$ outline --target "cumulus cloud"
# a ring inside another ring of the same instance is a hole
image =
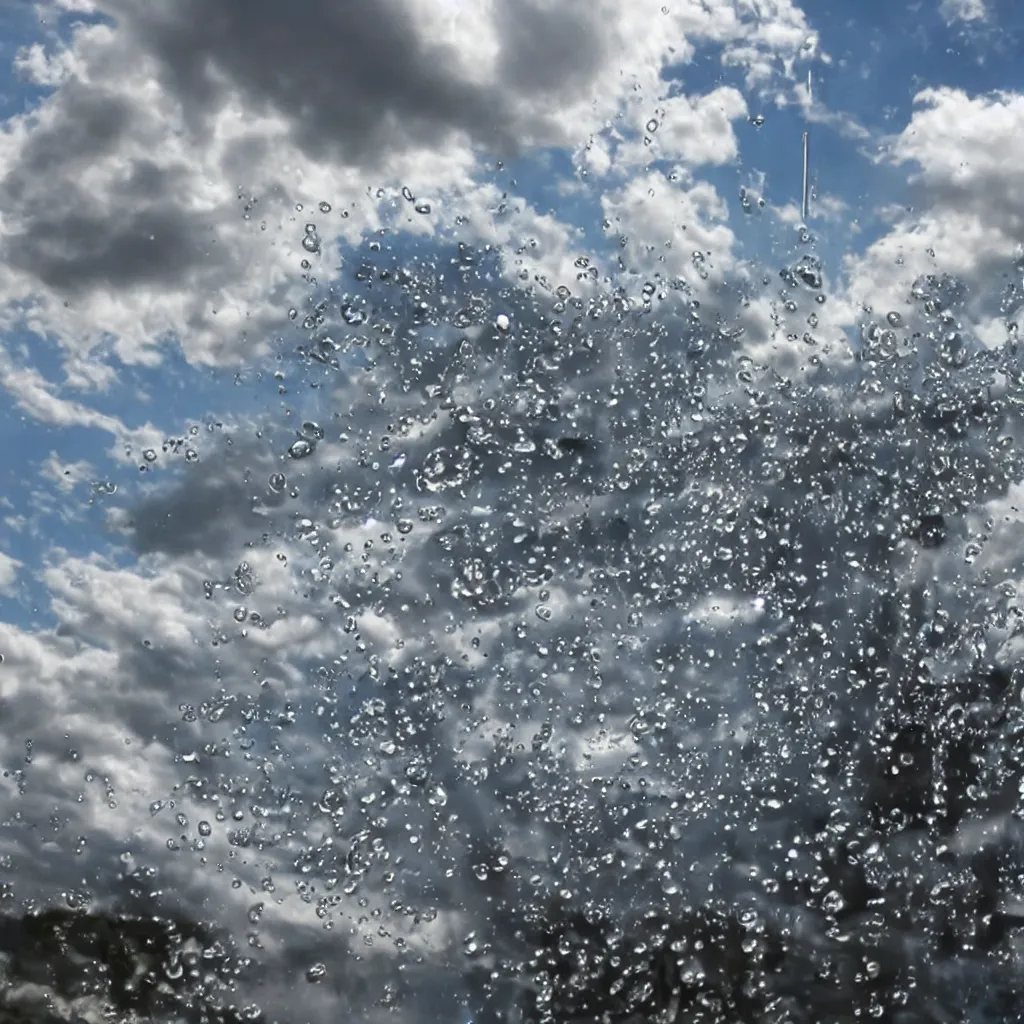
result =
[[[374,200],[365,198],[366,181],[442,192],[472,188],[480,154],[505,156],[537,146],[571,146],[597,131],[626,104],[637,105],[640,85],[658,102],[663,67],[690,56],[699,42],[719,42],[734,61],[778,62],[778,74],[800,53],[808,31],[800,10],[780,1],[762,18],[733,3],[675,5],[667,15],[653,0],[626,13],[620,4],[463,3],[436,17],[436,5],[389,0],[368,19],[359,4],[315,4],[300,22],[271,3],[259,7],[222,0],[212,7],[110,0],[96,9],[115,20],[77,25],[64,48],[25,47],[19,58],[20,71],[38,83],[60,87],[33,112],[7,121],[0,149],[5,294],[19,303],[11,315],[81,355],[110,348],[124,362],[157,362],[161,343],[175,337],[190,361],[218,364],[261,353],[296,289],[302,225],[292,206],[346,197],[332,219],[313,214],[326,256],[335,237],[353,239],[379,221]],[[733,90],[720,90],[693,106],[683,97],[667,101],[666,149],[692,161],[722,161],[734,151],[727,132],[713,151],[697,152],[688,129],[736,117],[743,99]],[[235,190],[240,186],[249,201],[245,220]]]
[[[950,22],[959,21],[972,22],[984,20],[989,15],[984,0],[942,0],[940,7],[940,12],[945,19]]]
[[[979,319],[1000,301],[1003,284],[1002,272],[1019,256],[1023,210],[1014,172],[1014,146],[1024,109],[1024,98],[1012,93],[972,96],[963,90],[942,87],[924,90],[916,95],[915,110],[907,126],[891,140],[885,159],[908,170],[914,201],[910,209],[893,211],[894,224],[862,254],[851,254],[848,261],[852,293],[859,302],[872,301],[895,308],[905,303],[914,279],[939,269],[955,275],[969,286],[975,319]]]
[[[655,172],[634,176],[618,191],[605,193],[602,202],[609,233],[620,237],[632,259],[630,265],[697,284],[711,275],[718,279],[732,269],[734,233],[727,223],[727,205],[710,182],[693,179],[685,170],[676,170],[667,175]]]
[[[738,157],[738,144],[732,122],[748,115],[747,104],[741,93],[733,87],[722,87],[702,96],[673,96],[666,100],[655,114],[647,118],[642,126],[644,135],[630,145],[619,147],[616,160],[625,167],[647,164],[658,159],[683,162],[692,166],[730,163]]]

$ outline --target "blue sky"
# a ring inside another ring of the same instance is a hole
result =
[[[327,921],[378,991],[401,988],[409,948],[425,956],[403,1021],[463,1020],[496,996],[459,968],[464,941],[504,942],[495,914],[543,913],[567,891],[627,923],[639,905],[674,913],[709,892],[775,912],[770,886],[820,840],[812,814],[866,828],[895,872],[900,854],[873,807],[874,728],[894,710],[864,685],[954,611],[965,628],[929,650],[934,677],[959,685],[987,657],[1017,664],[1016,604],[1021,596],[1018,353],[1006,342],[1015,310],[998,305],[1008,280],[1021,285],[1024,13],[1008,0],[798,4],[795,0],[568,0],[564,3],[391,0],[371,20],[342,0],[312,0],[302,20],[279,4],[218,0],[51,0],[0,7],[0,494],[0,695],[4,799],[33,739],[23,816],[0,839],[20,899],[51,902],[84,877],[97,905],[111,899],[128,849],[191,914],[212,906],[226,929],[311,961]],[[295,994],[295,963],[268,955],[263,1001],[326,1022],[349,997],[340,975]],[[843,720],[857,741],[849,792],[830,789],[815,743]],[[940,857],[918,821],[928,883],[956,892],[971,849]],[[79,799],[69,745],[109,780],[118,802]],[[800,223],[801,136],[810,131],[813,193],[809,223]],[[948,310],[926,274],[954,277],[966,298]],[[279,886],[256,930],[250,908],[271,875]],[[824,270],[820,287],[788,273],[811,256]],[[928,704],[938,745],[955,714]],[[949,1006],[976,991],[945,976]],[[186,824],[149,805],[174,798]],[[44,842],[49,814],[73,823]],[[69,834],[90,838],[81,858]]]

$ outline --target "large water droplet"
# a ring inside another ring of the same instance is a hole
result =
[[[845,901],[839,892],[835,890],[830,890],[822,899],[822,908],[829,914],[835,914],[841,911],[845,905]]]
[[[797,264],[796,273],[799,279],[808,287],[817,291],[821,289],[823,281],[820,264],[816,257],[806,256]]]
[[[353,326],[357,326],[366,323],[368,316],[367,311],[352,304],[344,304],[341,309],[341,315],[346,324]]]

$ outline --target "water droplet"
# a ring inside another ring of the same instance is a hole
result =
[[[374,852],[369,843],[369,836],[364,831],[353,838],[346,860],[346,871],[350,876],[361,877],[369,870],[373,862]],[[362,797],[363,802],[366,803],[366,797]]]
[[[432,209],[431,204],[425,201],[421,201],[416,203],[414,208],[416,213],[424,215],[430,214]]]
[[[368,315],[365,310],[359,308],[352,304],[347,304],[341,307],[341,315],[346,324],[353,326],[357,326],[365,323],[368,319]]]
[[[315,442],[324,438],[325,433],[322,427],[314,421],[304,421],[300,432],[303,439]]]
[[[751,117],[750,120],[751,125],[757,128],[761,127],[765,122],[765,118],[763,114],[758,114]]]
[[[446,805],[448,800],[448,795],[446,790],[440,783],[436,783],[429,789],[427,800],[430,805],[436,807],[442,807]]]
[[[155,462],[157,458],[157,454],[155,450],[150,448],[143,451],[143,457],[146,462],[149,463]]]
[[[510,318],[505,314],[499,314],[495,320],[495,325],[499,331],[506,332],[510,329]]]
[[[275,472],[270,475],[268,482],[269,487],[275,492],[282,492],[286,486],[287,482],[285,475],[279,472]]]
[[[958,331],[950,331],[943,338],[939,347],[939,356],[942,363],[952,369],[958,369],[963,367],[967,364],[969,357],[969,352],[962,336]]]
[[[314,450],[314,445],[304,439],[299,439],[290,446],[288,453],[292,459],[300,459],[308,457]]]
[[[835,914],[842,910],[845,905],[845,901],[839,892],[835,890],[831,890],[822,898],[822,908],[829,914]]]
[[[326,977],[327,973],[326,965],[321,962],[317,962],[310,966],[306,972],[306,978],[309,983],[318,983]]]
[[[797,265],[795,269],[797,275],[802,282],[808,287],[816,291],[821,289],[823,281],[820,264],[816,257],[809,256],[805,256]]]
[[[319,211],[325,214],[330,213],[332,208],[330,203],[322,200],[319,204]]]

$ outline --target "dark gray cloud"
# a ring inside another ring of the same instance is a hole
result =
[[[346,163],[380,168],[393,151],[443,145],[451,132],[465,132],[476,144],[501,150],[552,130],[545,125],[570,93],[574,99],[602,72],[608,44],[598,11],[588,4],[497,3],[499,70],[496,80],[483,84],[465,79],[460,70],[462,55],[423,38],[404,3],[388,0],[368,6],[363,0],[319,0],[306,6],[300,19],[272,0],[146,4],[115,0],[106,4],[137,51],[158,57],[173,94],[181,100],[194,124],[216,112],[226,89],[238,90],[245,105],[285,115],[306,153],[337,155]],[[524,116],[522,96],[540,96],[543,102]]]
[[[606,26],[591,5],[498,4],[496,74],[481,82],[465,77],[459,53],[425,37],[404,3],[316,0],[298,17],[276,2],[146,3],[112,0],[99,6],[117,22],[113,38],[94,43],[83,56],[90,75],[65,82],[0,184],[0,209],[9,217],[1,251],[7,263],[65,297],[99,288],[190,287],[201,273],[206,288],[225,268],[225,245],[211,251],[237,186],[269,187],[263,172],[275,173],[264,140],[241,135],[222,149],[218,167],[189,168],[180,145],[210,157],[218,120],[228,103],[238,103],[247,116],[274,115],[283,119],[287,136],[305,158],[363,169],[385,180],[396,156],[419,150],[442,152],[448,146],[470,144],[507,157],[527,144],[561,138],[556,120],[565,101],[581,99],[594,87],[609,52]],[[141,67],[153,67],[162,90],[153,104],[117,88]],[[193,191],[207,187],[214,173],[214,213],[196,213]]]
[[[186,473],[184,490],[170,494],[163,492],[150,497],[133,510],[129,527],[136,550],[142,554],[161,552],[178,556],[194,554],[219,556],[236,548],[240,539],[256,540],[268,527],[268,520],[255,508],[256,498],[269,496],[266,481],[271,471],[271,459],[265,458],[261,466],[259,453],[250,446],[247,460],[239,459],[234,451],[228,459],[221,452],[212,457],[217,470],[211,468],[200,473]],[[260,482],[253,485],[253,476]]]
[[[201,259],[210,239],[210,228],[172,199],[187,182],[186,169],[181,165],[158,166],[153,160],[126,153],[107,194],[82,185],[82,177],[99,161],[111,158],[140,131],[140,115],[131,97],[75,80],[63,89],[53,117],[32,131],[15,165],[0,182],[0,204],[22,228],[7,227],[0,250],[7,265],[25,271],[63,295],[103,286],[125,287],[162,281],[180,281],[188,277]]]
[[[131,288],[138,285],[182,280],[192,275],[202,256],[209,231],[164,204],[164,197],[136,211],[101,209],[85,213],[96,202],[88,193],[68,185],[79,211],[38,209],[26,232],[6,234],[1,248],[8,265],[28,272],[61,294],[70,295],[95,287]],[[126,184],[129,196],[135,183],[130,179]]]
[[[508,94],[546,97],[549,103],[568,98],[576,99],[594,82],[606,67],[610,49],[615,46],[593,5],[570,3],[541,5],[533,0],[524,2],[504,2],[496,5],[497,21],[502,42],[500,88]]]
[[[21,154],[23,163],[8,175],[5,185],[13,200],[22,200],[25,188],[43,176],[64,171],[71,165],[81,171],[98,158],[111,154],[132,130],[136,112],[131,98],[101,87],[73,80],[61,92],[60,116],[54,124],[31,134]]]

